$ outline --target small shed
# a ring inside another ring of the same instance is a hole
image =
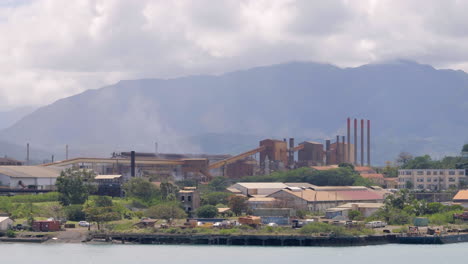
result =
[[[9,229],[13,226],[14,221],[10,218],[6,216],[0,216],[0,231],[5,231]]]
[[[61,227],[60,221],[52,220],[45,220],[41,221],[34,221],[32,224],[32,230],[36,232],[51,232],[60,231]]]

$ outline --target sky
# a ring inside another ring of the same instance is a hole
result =
[[[437,68],[448,68],[468,71],[468,1],[446,0],[334,0],[315,1],[303,0],[192,0],[159,0],[77,0],[73,1],[53,0],[0,0],[0,110],[7,110],[19,107],[43,105],[64,97],[115,83],[123,79],[156,78],[168,78],[198,74],[215,74],[258,66],[294,61],[310,61],[328,63],[343,67],[349,67],[397,59],[406,59],[432,65]]]

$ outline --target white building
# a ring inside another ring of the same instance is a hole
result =
[[[14,189],[25,189],[29,187],[36,188],[40,190],[50,190],[55,188],[55,184],[56,180],[60,175],[60,169],[55,168],[51,167],[35,166],[0,166],[0,186],[5,186]]]
[[[0,231],[5,231],[9,229],[13,226],[14,221],[8,217],[4,216],[0,216]]]
[[[407,182],[411,182],[413,189],[428,190],[446,190],[450,188],[456,188],[459,186],[460,180],[466,177],[464,169],[406,169],[402,170],[398,170],[398,188],[405,188],[408,186]]]

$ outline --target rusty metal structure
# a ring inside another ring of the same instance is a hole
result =
[[[232,178],[238,178],[261,174],[268,174],[272,172],[311,166],[336,165],[342,163],[349,163],[358,164],[357,152],[358,146],[357,119],[354,119],[354,145],[351,141],[351,118],[346,118],[347,136],[336,135],[336,141],[325,140],[325,150],[324,144],[310,141],[304,141],[295,146],[295,138],[281,140],[267,139],[260,141],[258,147],[236,155],[178,154],[157,153],[157,149],[154,153],[125,152],[114,153],[111,158],[77,158],[45,164],[42,166],[70,167],[89,168],[104,174],[113,174],[117,173],[131,177],[138,177],[146,173],[169,177],[196,178],[206,182],[214,176],[222,176]],[[360,162],[364,165],[364,119],[361,119],[360,154],[361,158]],[[367,164],[370,165],[371,156],[370,149],[370,120],[367,120]]]

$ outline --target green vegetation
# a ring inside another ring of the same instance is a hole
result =
[[[116,208],[113,203],[111,198],[106,196],[97,196],[91,201],[87,204],[83,211],[85,211],[86,219],[91,222],[96,222],[99,230],[100,230],[102,224],[110,221],[117,220],[121,219],[121,215]]]
[[[374,230],[364,228],[363,226],[359,226],[354,228],[347,228],[343,226],[338,226],[320,222],[313,222],[315,223],[310,223],[302,227],[299,232],[305,235],[313,235],[311,234],[317,235],[323,233],[325,233],[337,236],[345,236],[366,235],[374,234]]]
[[[166,203],[162,203],[152,206],[146,210],[145,215],[148,217],[158,219],[163,219],[167,221],[169,224],[172,220],[177,219],[185,218],[188,216],[187,215],[183,209],[182,209],[178,203],[172,202],[168,202]]]
[[[442,225],[443,224],[451,224],[455,223],[453,216],[454,213],[459,213],[463,211],[462,207],[458,205],[446,206],[440,203],[428,203],[424,200],[416,200],[408,190],[400,190],[397,194],[388,196],[385,200],[383,208],[379,209],[376,213],[367,219],[368,221],[375,220],[382,220],[392,225],[405,225],[412,224],[413,219],[416,217],[428,217],[430,224]]]
[[[241,214],[247,210],[247,198],[242,196],[232,196],[229,198],[228,205],[229,203],[229,208],[231,208],[232,212],[237,216]]]
[[[147,180],[142,178],[134,178],[124,184],[123,188],[125,191],[127,197],[139,199],[142,203],[150,204],[157,203],[161,198],[161,193],[159,189],[153,184]],[[170,193],[167,190],[166,193]]]
[[[206,193],[201,196],[201,203],[204,205],[212,205],[217,206],[215,205],[221,204],[226,205],[228,202],[230,196],[232,196],[232,193],[222,192],[208,192],[210,193]]]
[[[196,214],[198,217],[205,218],[213,218],[217,215],[218,211],[216,207],[212,205],[204,205],[197,209]]]
[[[269,175],[257,176],[251,176],[243,178],[242,181],[253,182],[305,182],[320,186],[335,186],[360,185],[369,186],[373,184],[366,179],[362,178],[352,167],[347,164],[340,164],[343,166],[338,168],[324,171],[319,171],[309,168],[301,168],[294,170],[283,172],[275,172]]]
[[[61,204],[66,206],[73,204],[83,204],[88,198],[91,193],[95,191],[95,185],[90,184],[95,174],[91,171],[80,169],[78,170],[68,169],[61,172],[61,175],[57,178],[56,185],[57,189],[59,193],[59,200]]]

